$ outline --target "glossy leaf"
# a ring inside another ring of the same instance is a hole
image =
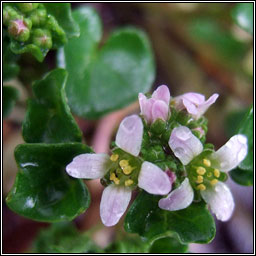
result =
[[[55,69],[46,75],[42,80],[36,81],[33,85],[33,91],[36,98],[28,101],[28,108],[23,125],[23,136],[25,141],[29,143],[34,143],[43,142],[48,143],[73,142],[80,142],[82,137],[81,132],[74,119],[67,104],[67,101],[65,93],[65,86],[67,78],[67,72],[62,69]]]
[[[251,34],[253,34],[253,3],[238,3],[234,8],[232,11],[232,16],[235,22],[243,29]]]
[[[71,5],[70,3],[61,3],[57,2],[59,3],[44,3],[44,5],[46,9],[49,14],[53,15],[58,22],[59,24],[65,32],[68,38],[70,38],[74,36],[77,37],[80,35],[80,32],[78,24],[75,22],[72,16]]]
[[[66,68],[69,73],[66,90],[68,99],[72,110],[78,115],[87,118],[93,119],[98,118],[106,113],[126,106],[137,99],[138,92],[147,92],[150,88],[154,79],[155,70],[152,52],[147,36],[140,30],[133,28],[120,29],[111,34],[109,38],[103,46],[99,50],[99,44],[102,34],[101,22],[97,14],[93,9],[87,7],[83,7],[73,12],[74,19],[80,25],[80,37],[70,39],[58,56],[60,66]]]
[[[194,203],[184,210],[176,211],[167,211],[161,210],[158,206],[158,202],[161,197],[151,195],[145,192],[141,192],[130,207],[125,219],[124,227],[127,232],[136,233],[153,241],[157,237],[162,236],[177,235],[181,243],[208,243],[215,237],[215,223],[213,218],[207,209],[205,203]]]
[[[102,250],[96,246],[86,233],[80,233],[74,225],[73,223],[69,222],[70,223],[64,222],[62,223],[58,223],[52,224],[49,228],[43,229],[39,233],[34,243],[34,248],[33,252],[36,253],[98,253]]]
[[[17,147],[15,151],[15,157],[18,168],[19,169],[13,186],[6,199],[7,204],[15,213],[34,220],[48,222],[56,222],[60,221],[71,220],[83,212],[88,208],[90,201],[90,195],[85,185],[81,180],[72,178],[66,173],[65,168],[67,164],[71,162],[74,157],[79,154],[91,152],[91,149],[84,145],[79,143],[39,144],[22,144]]]
[[[166,237],[158,239],[154,242],[149,251],[149,253],[183,253],[187,252],[188,248],[188,245],[184,244],[181,244],[178,240],[173,237]]]
[[[237,169],[231,171],[230,174],[233,180],[239,184],[249,186],[253,184],[253,170],[254,172],[253,163],[253,145],[254,139],[253,130],[254,132],[253,125],[253,107],[251,107],[241,122],[240,126],[237,133],[243,134],[247,136],[248,142],[248,152],[246,157],[240,164]]]
[[[9,115],[13,108],[17,99],[19,94],[17,89],[13,87],[9,86],[3,86],[3,118],[5,118]]]

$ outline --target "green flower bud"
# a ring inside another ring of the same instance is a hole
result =
[[[16,3],[17,7],[23,12],[30,12],[35,9],[38,8],[39,3]]]
[[[12,7],[8,5],[6,5],[5,7],[4,5],[3,12],[3,21],[4,25],[9,26],[10,22],[13,20],[22,19],[22,15],[21,15]]]
[[[37,10],[32,11],[29,17],[30,17],[30,18],[32,22],[34,27],[37,26],[41,26],[45,24],[47,16],[47,13],[45,9],[35,9]]]
[[[150,147],[147,152],[145,157],[146,159],[146,160],[154,162],[155,161],[161,161],[165,160],[165,154],[161,146],[159,145],[155,145],[157,146]]]
[[[33,31],[32,40],[33,43],[41,48],[50,49],[52,46],[52,37],[50,31],[45,29],[36,29]]]
[[[28,40],[30,36],[30,31],[28,27],[27,26],[24,21],[19,19],[20,20],[15,20],[11,21],[9,26],[8,29],[9,35],[15,39],[19,41],[24,42]]]
[[[152,132],[158,135],[162,134],[165,131],[166,127],[166,123],[165,121],[161,119],[157,119],[151,126],[150,129]]]
[[[30,19],[26,18],[24,20],[25,25],[29,28],[27,29],[31,29],[32,27],[32,21]]]

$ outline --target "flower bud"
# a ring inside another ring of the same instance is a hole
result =
[[[50,49],[52,46],[52,37],[50,31],[45,29],[35,29],[33,32],[32,41],[33,43],[41,48]]]
[[[28,40],[30,36],[30,31],[26,24],[23,20],[19,19],[18,20],[14,20],[10,22],[10,24],[8,28],[9,35],[13,37],[15,39],[19,41],[24,42]]]
[[[150,130],[154,133],[158,135],[162,134],[165,131],[166,127],[166,122],[163,120],[159,118],[160,119],[158,119],[153,123],[151,125]]]
[[[6,6],[4,6],[3,11],[3,21],[4,25],[8,26],[12,20],[22,19],[22,16],[19,14],[18,13],[15,9],[8,5]]]
[[[17,7],[23,12],[30,12],[35,9],[38,8],[39,3],[16,3]]]
[[[29,17],[30,17],[30,18],[32,22],[34,27],[36,26],[40,26],[45,24],[47,16],[47,13],[45,9],[37,9],[33,11],[32,11]]]

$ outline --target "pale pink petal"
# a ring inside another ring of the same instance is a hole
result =
[[[230,138],[230,140],[217,151],[210,156],[220,165],[215,167],[219,168],[222,172],[227,172],[235,168],[236,167],[243,161],[247,154],[248,148],[247,141],[247,137],[241,134],[239,134]]]
[[[207,190],[201,191],[201,194],[206,203],[210,206],[211,210],[216,216],[218,220],[225,221],[229,220],[233,212],[235,204],[233,198],[232,194],[230,190],[227,185],[221,182],[218,182],[215,186],[205,189]]]
[[[169,108],[170,97],[170,93],[169,89],[166,85],[162,85],[160,86],[153,92],[152,97],[153,98],[157,100],[161,100],[165,102]]]
[[[172,184],[167,174],[157,166],[154,164],[146,161],[142,164],[138,180],[138,186],[146,191],[151,194],[164,195],[170,192],[171,188],[172,188]]]
[[[180,98],[185,99],[196,105],[199,105],[204,103],[205,101],[205,96],[201,94],[192,92],[188,92],[190,93],[186,93],[178,97],[182,97]]]
[[[141,114],[144,115],[145,110],[145,106],[147,99],[147,98],[143,93],[139,93],[138,97],[139,101],[140,109],[141,110]]]
[[[201,153],[203,149],[203,145],[197,137],[193,135],[190,129],[184,126],[181,126],[174,128],[171,134],[169,141],[169,145],[176,157],[185,165],[186,165],[195,157]]]
[[[127,152],[135,156],[138,156],[140,152],[142,142],[143,132],[143,125],[142,121],[140,117],[136,115],[132,115],[123,119],[120,125],[116,135],[116,141],[115,141],[117,146]]]
[[[198,106],[198,112],[196,116],[196,118],[198,118],[202,116],[208,109],[217,99],[219,95],[217,94],[213,94],[208,100]]]
[[[130,201],[132,192],[133,191],[129,188],[124,187],[120,186],[110,185],[105,188],[102,195],[100,206],[100,213],[101,219],[104,225],[107,226],[113,226],[118,223],[119,220],[122,216],[126,210]]]
[[[160,208],[166,210],[171,211],[175,211],[183,209],[189,206],[192,202],[194,197],[194,193],[192,188],[187,177],[185,179],[178,188],[174,190],[165,198],[160,199],[158,204]]]
[[[168,106],[164,101],[158,100],[153,104],[152,111],[152,120],[153,118],[152,122],[156,121],[159,118],[165,121],[169,118],[168,117],[169,107]]]
[[[105,154],[92,154],[86,153],[88,154],[82,154],[75,157],[71,163],[66,166],[66,170],[69,175],[75,178],[94,179],[102,178],[104,175],[108,170],[110,162],[109,155]]]
[[[186,99],[183,99],[183,104],[185,107],[188,113],[194,116],[197,116],[198,114],[198,108],[195,104],[190,101]]]

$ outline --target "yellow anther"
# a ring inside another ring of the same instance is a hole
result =
[[[197,168],[196,172],[200,175],[204,175],[206,173],[206,169],[205,168],[200,166],[200,167]]]
[[[203,164],[208,167],[212,166],[211,165],[211,161],[207,159],[203,159]]]
[[[197,186],[197,190],[198,189],[202,191],[204,191],[206,189],[205,185],[201,184]]]
[[[122,168],[123,168],[129,165],[129,164],[128,160],[124,160],[124,159],[120,161],[119,164],[121,167]]]
[[[119,185],[120,181],[117,177],[116,179],[115,177],[114,182],[116,185]]]
[[[199,176],[201,175],[197,176],[197,178],[196,182],[198,183],[202,183],[204,179],[203,176]]]
[[[133,180],[129,179],[125,181],[125,186],[129,186],[133,184]]]
[[[119,156],[118,154],[112,154],[110,158],[110,160],[114,162],[118,160]]]
[[[214,176],[218,178],[220,177],[220,171],[218,169],[214,169]]]
[[[110,178],[110,180],[114,180],[113,181],[117,178],[115,174],[116,173],[111,173]]]
[[[218,180],[216,179],[214,179],[210,181],[211,185],[214,185],[218,183]]]
[[[133,168],[129,165],[127,167],[126,165],[123,169],[123,173],[127,175],[128,175],[132,172]]]

